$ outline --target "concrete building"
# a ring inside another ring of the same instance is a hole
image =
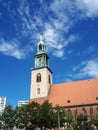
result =
[[[22,100],[18,101],[18,106],[20,107],[24,105],[26,105],[30,102],[27,100]]]
[[[0,96],[0,113],[1,115],[4,110],[6,105],[6,97],[2,96]]]
[[[35,65],[33,69],[31,69],[31,83],[30,98],[30,102],[35,101],[39,103],[43,103],[46,99],[47,100],[54,105],[53,106],[59,105],[60,106],[65,107],[65,108],[67,112],[71,112],[74,116],[75,117],[80,114],[86,114],[90,117],[95,114],[98,114],[98,78],[85,80],[78,81],[72,82],[68,82],[57,84],[52,84],[52,72],[49,67],[49,58],[46,52],[46,48],[42,34],[40,37],[40,40],[37,47],[37,52],[34,59],[35,61]]]

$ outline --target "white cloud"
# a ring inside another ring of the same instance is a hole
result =
[[[53,27],[49,24],[45,24],[45,29],[44,34],[46,42],[46,43],[52,47],[56,48],[57,46],[56,47],[58,39],[58,35],[55,30],[56,29],[52,28]]]
[[[26,58],[27,55],[29,51],[33,51],[32,50],[31,46],[30,48],[28,47],[23,48],[25,49],[20,49],[18,45],[19,44],[14,43],[14,39],[12,43],[10,42],[6,42],[2,39],[0,39],[0,52],[3,54],[14,57],[18,59],[22,59]]]
[[[76,0],[76,4],[78,9],[79,9],[83,12],[84,16],[92,18],[97,17],[98,17],[98,0]]]
[[[82,19],[86,17],[93,18],[98,17],[98,0],[73,0],[75,1],[67,0],[56,0],[51,4],[51,8],[55,13],[60,21],[64,23],[64,24],[66,23],[68,24],[65,24],[69,26],[69,30],[70,28],[74,23],[76,21],[79,19]]]
[[[48,47],[48,51],[52,50],[53,55],[57,57],[63,57],[65,52],[64,53],[64,48],[75,41],[76,39],[77,41],[77,36],[73,35],[71,35],[67,38],[63,37],[65,38],[60,38],[60,33],[55,30],[56,29],[52,27],[51,24],[45,24],[45,32],[44,30],[45,41]]]
[[[54,51],[53,54],[54,56],[59,57],[63,57],[64,55],[64,51],[62,50],[58,50],[60,51]]]
[[[64,54],[64,49],[68,44],[73,42],[75,37],[74,35],[70,35],[68,38],[64,37],[62,39],[62,34],[67,33],[71,27],[73,22],[72,21],[65,11],[68,7],[72,8],[68,5],[72,5],[71,4],[70,0],[69,2],[63,0],[59,1],[58,0],[51,2],[50,7],[46,7],[49,5],[46,5],[44,1],[42,0],[40,0],[40,3],[43,3],[39,11],[32,9],[32,11],[28,1],[27,0],[25,1],[18,1],[17,8],[16,8],[12,10],[10,6],[12,5],[10,3],[9,8],[9,10],[11,17],[14,22],[15,27],[17,31],[16,36],[18,40],[19,40],[25,37],[26,39],[27,37],[31,39],[36,38],[37,34],[34,32],[38,32],[39,33],[38,29],[43,28],[43,30],[42,30],[45,37],[45,40],[48,47],[48,50],[53,53],[54,56],[62,57]],[[56,17],[53,17],[49,14],[48,13],[49,10],[53,12],[53,14],[54,12]],[[16,21],[14,21],[14,17],[17,17]],[[32,8],[34,5],[34,3],[31,3]],[[46,20],[46,16],[44,15],[48,15],[48,17]],[[45,8],[44,5],[44,3],[45,4]],[[53,8],[55,7],[56,9]]]
[[[82,61],[80,65],[76,66],[73,67],[73,71],[75,72],[73,78],[75,79],[79,78],[80,79],[84,77],[88,77],[86,76],[93,78],[98,78],[98,59],[92,59],[94,60]]]
[[[31,40],[29,41],[34,41],[31,39],[38,39],[36,34],[40,32],[40,30],[43,32],[47,46],[48,46],[48,50],[55,56],[61,57],[64,56],[65,51],[64,51],[69,44],[72,43],[77,40],[79,36],[72,34],[69,33],[72,27],[81,17],[82,19],[85,17],[97,17],[98,15],[98,0],[93,0],[95,1],[89,0],[74,0],[76,1],[68,0],[57,0],[53,1],[50,3],[47,2],[47,3],[42,0],[39,1],[41,5],[41,6],[38,11],[37,9],[36,11],[35,2],[31,2],[30,4],[27,0],[19,0],[17,3],[17,7],[15,8],[11,7],[12,4],[9,4],[8,11],[10,12],[9,14],[11,17],[12,23],[14,23],[14,26],[16,30],[16,35],[15,37],[19,40],[25,38],[27,38]],[[7,3],[6,6],[7,8]],[[34,9],[33,7],[34,5]],[[32,6],[32,10],[31,8]]]
[[[98,60],[89,60],[85,66],[81,71],[83,73],[86,75],[87,75],[91,77],[98,77]]]
[[[52,23],[53,25],[54,23],[55,29],[57,29],[61,30],[62,28],[62,31],[66,32],[66,34],[73,25],[73,21],[70,17],[69,11],[70,12],[72,10],[73,6],[73,2],[72,2],[69,0],[70,1],[64,0],[57,0],[53,1],[53,2],[50,7],[50,8],[53,12],[53,14],[54,12],[56,16],[55,21],[53,18]]]

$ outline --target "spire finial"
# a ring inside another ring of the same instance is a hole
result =
[[[40,41],[43,41],[43,33],[40,33]]]

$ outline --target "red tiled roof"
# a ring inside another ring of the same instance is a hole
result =
[[[95,99],[98,97],[98,78],[94,79],[84,80],[79,81],[71,82],[64,83],[51,85],[48,96],[45,98],[41,98],[35,99],[33,100],[39,103],[43,103],[45,100],[49,100],[49,102],[53,104],[53,106],[57,105],[62,106],[73,106],[80,105],[91,104],[98,103],[98,100]]]

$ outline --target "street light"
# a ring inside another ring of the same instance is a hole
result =
[[[57,112],[58,118],[58,130],[60,130],[60,112],[61,112],[63,111],[58,109],[54,111]]]
[[[60,130],[60,118],[59,113],[60,111],[59,110],[57,111],[58,117],[58,130]]]

